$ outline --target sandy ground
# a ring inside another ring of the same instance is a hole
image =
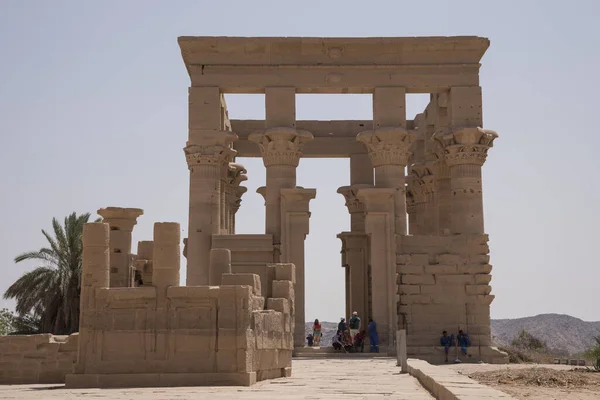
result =
[[[434,398],[422,388],[416,379],[406,374],[400,374],[395,359],[306,359],[293,361],[293,377],[261,382],[250,388],[240,387],[145,388],[129,389],[85,389],[71,390],[55,385],[28,385],[0,386],[0,399],[36,400],[49,399],[76,399],[80,400],[91,399],[157,400],[162,399],[174,399],[178,400],[203,398],[210,399],[274,399],[280,400],[295,399],[384,399],[388,400],[405,399],[417,400]]]
[[[471,364],[454,364],[443,367],[449,368],[469,376],[475,380],[511,395],[517,399],[538,400],[596,400],[600,399],[600,373],[580,372],[574,371],[572,366],[550,364],[546,365],[517,364],[505,365]]]

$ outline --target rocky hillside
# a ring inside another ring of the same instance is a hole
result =
[[[496,344],[500,346],[510,343],[515,336],[523,329],[545,342],[548,348],[556,352],[564,354],[574,354],[584,351],[593,344],[593,337],[600,334],[600,322],[587,322],[571,316],[558,314],[542,314],[537,316],[513,319],[500,319],[491,321],[493,339]],[[322,322],[323,337],[321,342],[322,346],[330,346],[332,337],[337,329],[337,323],[327,322]],[[305,328],[307,335],[312,332],[312,323],[308,322]]]
[[[593,337],[600,334],[600,321],[594,322],[587,322],[577,318],[568,315],[558,314],[542,314],[537,316],[513,319],[500,319],[491,321],[492,335],[495,343],[499,345],[505,344],[509,344],[516,335],[523,329],[539,339],[545,342],[548,348],[556,352],[567,354],[574,354],[584,351],[593,344]]]

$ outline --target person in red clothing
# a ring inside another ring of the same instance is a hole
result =
[[[316,347],[320,347],[321,333],[321,325],[318,319],[315,319],[313,326],[313,345]]]
[[[355,351],[357,352],[360,350],[361,353],[364,352],[364,347],[366,336],[366,332],[367,331],[363,330],[361,331],[355,335],[354,339],[354,343]]]

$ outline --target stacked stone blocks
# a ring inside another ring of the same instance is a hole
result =
[[[45,334],[39,335],[0,336],[0,384],[11,384],[64,383],[66,374],[73,372],[73,368],[77,358],[78,333],[68,336]]]
[[[488,235],[465,235],[433,236],[418,235],[412,236],[398,236],[398,244],[403,251],[397,256],[397,269],[399,329],[407,329],[408,356],[427,360],[436,363],[443,362],[444,357],[443,350],[439,348],[439,338],[444,330],[455,334],[460,328],[469,334],[472,344],[469,352],[472,357],[488,362],[507,362],[505,354],[498,351],[492,347],[490,325],[490,304],[494,298],[490,284],[492,267],[489,263]]]
[[[272,296],[264,298],[260,277],[254,274],[222,274],[220,286],[179,286],[179,223],[156,223],[153,247],[153,285],[133,288],[110,288],[108,283],[109,253],[108,228],[107,224],[87,224],[84,231],[84,270],[79,351],[75,373],[67,376],[66,383],[70,387],[170,386],[175,385],[250,385],[260,380],[290,375],[293,345],[295,272],[293,264],[268,264],[270,281],[264,283],[271,288]]]

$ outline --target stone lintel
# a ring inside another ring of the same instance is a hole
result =
[[[303,158],[345,158],[355,154],[367,154],[367,149],[363,144],[356,141],[357,135],[373,124],[373,120],[333,120],[329,121],[309,120],[300,120],[296,122],[296,129],[312,132],[314,139],[304,144],[303,151]],[[238,152],[238,157],[261,157],[260,149],[257,144],[247,139],[251,134],[264,132],[265,120],[231,120],[232,128],[240,138],[234,143],[234,147]],[[407,129],[414,129],[414,120],[407,120]]]
[[[430,93],[448,89],[453,86],[475,86],[479,84],[478,74],[481,58],[489,46],[489,39],[479,37],[338,38],[293,38],[185,37],[178,39],[184,61],[193,86],[218,86],[222,93],[264,93],[264,88],[275,86],[295,87],[297,93],[372,93],[375,87],[390,86],[407,88],[407,92]]]
[[[204,65],[324,65],[362,65],[371,67],[383,65],[462,64],[479,63],[490,43],[487,38],[471,36],[431,37],[373,37],[369,38],[313,37],[253,37],[183,36],[177,38],[186,66],[197,64]]]

